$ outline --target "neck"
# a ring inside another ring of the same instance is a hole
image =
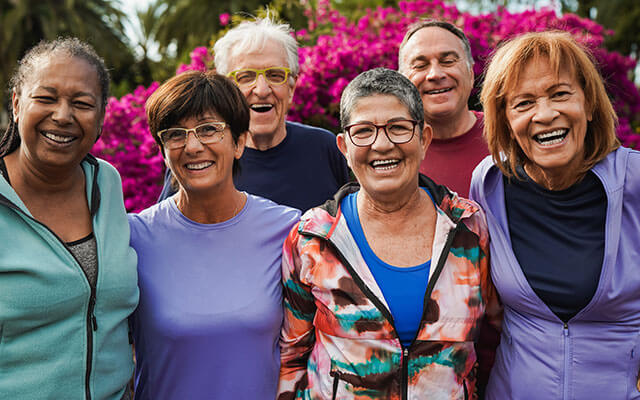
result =
[[[20,148],[4,157],[4,158],[12,185],[19,193],[22,189],[45,194],[68,193],[79,181],[84,181],[84,174],[80,165],[76,165],[74,168],[62,167],[54,167],[43,169],[38,169],[31,164],[26,156],[22,153]]]
[[[476,121],[476,115],[471,111],[467,109],[459,116],[440,119],[434,119],[425,121],[432,127],[433,133],[433,137],[436,139],[449,139],[463,135],[472,128]]]
[[[205,224],[212,224],[224,222],[232,218],[240,212],[246,203],[246,195],[234,188],[222,191],[216,191],[216,193],[206,192],[201,193],[187,192],[184,188],[180,187],[179,191],[175,198],[176,205],[183,215],[195,222]]]
[[[275,132],[269,133],[260,133],[262,134],[253,133],[250,131],[248,137],[247,135],[246,147],[263,151],[267,150],[276,146],[284,140],[286,136],[286,128],[283,124],[283,126],[278,128]]]
[[[359,215],[363,218],[369,218],[376,219],[392,217],[399,218],[409,217],[416,214],[423,204],[426,194],[423,190],[416,186],[416,189],[404,196],[399,197],[396,195],[388,199],[372,198],[363,188],[358,192],[357,201]]]
[[[539,167],[534,164],[529,163],[529,164],[524,165],[524,169],[531,179],[541,186],[548,190],[552,190],[556,191],[563,190],[568,188],[580,180],[585,175],[576,168],[562,168],[554,170],[546,170]]]

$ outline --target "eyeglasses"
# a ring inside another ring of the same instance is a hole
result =
[[[260,75],[263,75],[268,83],[274,85],[281,85],[287,82],[290,73],[290,69],[285,67],[270,67],[272,68],[260,69],[241,69],[230,72],[227,76],[232,77],[239,87],[250,87],[256,84],[257,80]]]
[[[364,147],[372,145],[377,139],[379,129],[383,129],[389,141],[395,144],[401,144],[409,142],[413,138],[417,121],[416,120],[400,120],[388,121],[386,124],[378,125],[368,122],[352,124],[344,127],[345,131],[354,145]]]
[[[170,128],[157,132],[160,140],[166,148],[171,150],[181,148],[186,145],[187,137],[189,132],[193,132],[196,138],[203,144],[210,144],[217,143],[223,140],[226,123],[217,121],[215,122],[208,122],[189,129],[185,128]]]

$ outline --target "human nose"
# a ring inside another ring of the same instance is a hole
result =
[[[437,62],[433,62],[428,68],[426,78],[428,80],[437,80],[442,79],[445,75],[443,70],[441,66]]]
[[[60,101],[55,104],[53,112],[51,116],[52,120],[58,124],[63,125],[67,124],[71,122],[73,118],[72,107],[68,102],[64,101]]]
[[[543,123],[548,123],[553,121],[559,114],[559,113],[554,107],[552,102],[548,99],[539,99],[535,107],[534,112],[532,119],[534,122]]]
[[[393,142],[389,138],[386,129],[386,125],[380,126],[375,126],[376,132],[376,136],[373,143],[372,142],[371,148],[377,150],[384,150],[393,147]]]
[[[185,151],[190,153],[197,152],[202,149],[203,146],[200,140],[197,136],[195,129],[186,129],[185,136]]]
[[[264,73],[259,73],[256,77],[256,79],[255,86],[253,90],[256,95],[261,96],[265,96],[269,94],[271,90],[271,88],[268,82],[267,83],[266,77]]]

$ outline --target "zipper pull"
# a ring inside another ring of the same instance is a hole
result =
[[[564,336],[568,336],[568,328],[569,328],[567,323],[565,322],[563,326],[563,332]]]

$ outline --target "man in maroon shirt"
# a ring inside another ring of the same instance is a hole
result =
[[[430,124],[433,130],[433,138],[420,168],[420,172],[428,176],[438,183],[443,184],[463,197],[468,197],[471,175],[474,168],[489,152],[482,134],[483,124],[483,114],[469,109],[468,100],[474,84],[473,61],[468,40],[464,33],[454,25],[445,21],[425,20],[410,27],[399,48],[399,71],[413,82],[420,92],[422,97],[426,122]]]

